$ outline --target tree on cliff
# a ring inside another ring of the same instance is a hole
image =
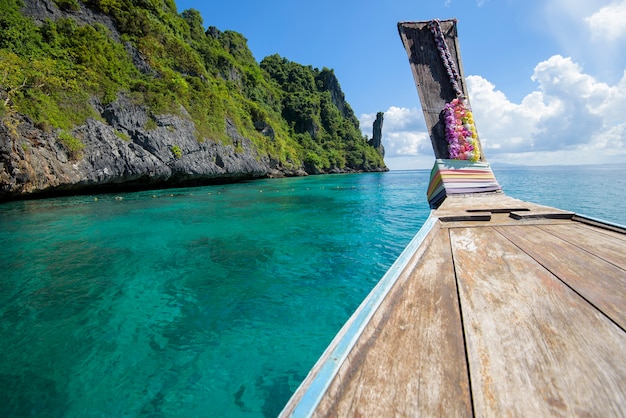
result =
[[[211,27],[205,31],[200,13],[192,8],[179,14],[172,0],[48,0],[43,2],[12,0],[0,0],[3,13],[0,19],[0,112],[4,118],[13,111],[28,116],[40,127],[69,130],[87,118],[99,116],[90,104],[95,99],[103,103],[112,102],[121,93],[128,95],[137,103],[144,103],[154,114],[188,112],[198,131],[198,140],[229,141],[225,128],[226,120],[230,120],[242,135],[252,140],[258,148],[285,164],[297,166],[304,163],[318,171],[329,169],[365,169],[385,167],[381,156],[371,151],[358,129],[358,123],[347,103],[335,99],[343,96],[332,70],[307,67],[276,56],[266,57],[259,66],[248,48],[246,39],[240,34]],[[45,17],[36,3],[46,3],[44,10],[57,10]],[[319,161],[309,161],[312,154],[319,156]],[[262,134],[271,128],[272,138]]]

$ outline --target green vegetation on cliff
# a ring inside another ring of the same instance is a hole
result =
[[[39,128],[69,131],[90,117],[100,118],[93,103],[109,103],[122,93],[138,104],[147,106],[153,115],[171,113],[191,118],[197,129],[197,141],[232,141],[226,133],[226,124],[229,120],[242,135],[252,140],[258,148],[285,167],[295,169],[304,167],[311,172],[348,169],[369,170],[384,167],[382,157],[360,133],[358,121],[345,99],[332,70],[300,65],[277,55],[265,57],[259,65],[241,34],[210,27],[205,31],[200,13],[192,8],[178,14],[174,0],[54,0],[61,12],[52,17],[35,21],[28,13],[28,1],[0,0],[0,116],[7,127],[13,122],[12,114],[20,113],[29,116]],[[80,9],[92,11],[95,18],[85,22]]]

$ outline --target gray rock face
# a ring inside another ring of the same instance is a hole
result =
[[[277,163],[258,153],[251,141],[239,135],[232,124],[227,123],[227,133],[233,139],[233,144],[222,144],[208,140],[200,141],[196,138],[194,124],[183,116],[163,115],[151,119],[147,111],[124,97],[106,106],[95,105],[105,122],[92,119],[70,132],[86,146],[79,152],[70,152],[58,138],[58,132],[46,132],[34,127],[31,121],[22,116],[16,115],[16,128],[12,130],[4,124],[0,125],[0,200],[24,197],[29,195],[65,191],[77,192],[107,187],[149,187],[157,185],[169,186],[194,182],[202,183],[264,177],[274,174],[281,169]]]
[[[373,124],[373,134],[372,138],[368,142],[368,144],[379,151],[384,158],[384,148],[382,144],[382,130],[384,118],[384,112],[378,112],[375,120]]]
[[[48,19],[55,21],[62,18],[72,18],[78,25],[87,25],[102,24],[110,31],[110,35],[117,41],[120,42],[120,36],[111,18],[103,14],[94,12],[90,9],[81,4],[81,2],[76,2],[79,6],[78,10],[66,11],[59,9],[53,0],[24,0],[22,10],[24,14],[31,17],[37,24],[41,25]]]
[[[74,128],[70,134],[85,147],[72,150],[60,137],[68,133],[35,126],[29,118],[20,114],[6,114],[0,126],[0,201],[65,193],[81,193],[133,188],[167,187],[190,184],[204,184],[267,177],[299,176],[308,175],[301,163],[285,162],[286,167],[277,159],[259,151],[252,141],[242,136],[231,121],[226,120],[226,133],[231,141],[227,144],[198,137],[193,123],[183,107],[176,115],[155,115],[121,95],[112,103],[105,105],[95,102],[91,104],[100,116]],[[119,43],[121,37],[110,17],[86,7],[80,0],[76,4],[76,10],[61,10],[53,0],[24,0],[22,12],[33,19],[36,24],[42,24],[48,19],[72,18],[79,25],[103,24],[110,31],[110,35]],[[348,107],[335,76],[330,72],[325,81],[332,93],[332,99],[342,113],[348,114]],[[138,70],[151,76],[156,74],[147,61],[130,42],[125,42],[124,47]],[[275,131],[264,121],[255,121],[255,129],[271,140],[275,138]],[[330,172],[341,172],[335,168]]]

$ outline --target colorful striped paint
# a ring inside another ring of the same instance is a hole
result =
[[[453,194],[462,194],[501,191],[501,189],[488,162],[473,162],[465,160],[437,159],[431,171],[430,182],[427,191],[427,196],[429,203],[432,208],[436,208],[442,203],[446,196]]]

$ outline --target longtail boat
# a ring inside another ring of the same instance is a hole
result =
[[[456,20],[422,22],[399,22],[398,28],[413,73],[436,158],[427,197],[432,208],[430,218],[329,345],[285,407],[280,416],[522,416],[527,417],[570,416],[626,417],[626,228],[566,211],[519,200],[506,195],[500,188],[483,153],[471,113],[460,57]]]

